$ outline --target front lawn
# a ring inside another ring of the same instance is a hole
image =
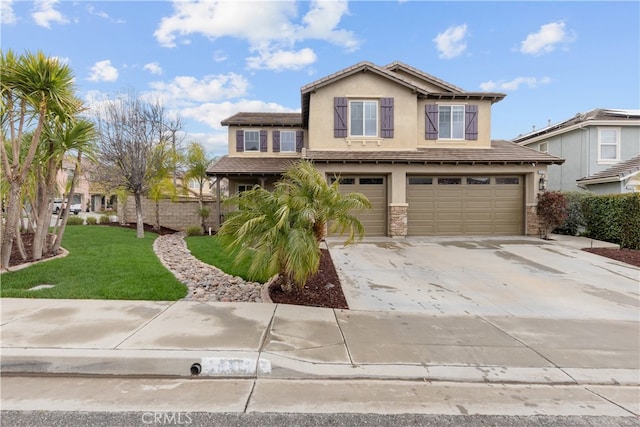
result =
[[[110,226],[67,226],[62,246],[70,252],[67,257],[39,263],[18,271],[2,274],[0,292],[1,297],[76,299],[107,299],[171,301],[186,297],[187,290],[160,262],[154,252],[152,245],[157,235],[146,231],[144,240],[136,238],[136,230]],[[27,289],[43,284],[56,285],[52,288],[31,291]]]
[[[238,276],[244,279],[264,283],[269,280],[269,277],[261,277],[257,279],[250,279],[248,273],[250,260],[245,260],[239,264],[235,264],[235,254],[226,250],[220,236],[191,236],[185,238],[187,245],[193,256],[205,263],[215,266],[226,273],[234,276]]]

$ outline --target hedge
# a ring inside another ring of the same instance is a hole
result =
[[[640,193],[628,193],[624,194],[591,196],[585,198],[582,202],[582,209],[585,221],[586,235],[591,238],[619,244],[621,248],[640,249]]]
[[[569,192],[564,192],[568,205],[567,206],[567,217],[563,224],[554,231],[556,233],[574,236],[579,234],[585,229],[585,219],[583,213],[582,203],[585,198],[595,195],[593,193],[582,191],[573,191]]]

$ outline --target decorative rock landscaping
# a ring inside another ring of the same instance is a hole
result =
[[[262,283],[248,282],[240,277],[229,275],[215,267],[205,263],[194,257],[189,250],[184,239],[185,233],[178,233],[160,236],[154,241],[154,251],[164,266],[173,273],[178,280],[189,288],[188,295],[183,299],[188,300],[220,302],[263,302],[261,295]]]

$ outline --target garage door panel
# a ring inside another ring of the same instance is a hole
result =
[[[524,180],[520,177],[493,177],[485,175],[464,177],[460,179],[435,177],[409,177],[407,187],[408,215],[408,235],[453,235],[476,234],[498,234],[515,235],[522,234],[524,210]],[[425,185],[412,185],[413,182]],[[424,184],[431,181],[432,185]]]
[[[387,208],[386,189],[386,178],[378,176],[372,177],[343,176],[340,178],[350,184],[340,184],[339,188],[341,193],[359,192],[365,195],[371,204],[371,209],[363,210],[355,213],[365,228],[365,236],[382,236],[386,235],[386,212]]]

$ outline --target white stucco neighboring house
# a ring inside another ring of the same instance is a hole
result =
[[[514,138],[512,142],[565,159],[565,163],[552,165],[547,170],[547,189],[558,191],[572,191],[587,190],[600,193],[621,193],[633,191],[633,182],[629,183],[633,176],[626,176],[625,171],[630,170],[632,175],[633,166],[637,164],[640,153],[640,110],[622,109],[594,109],[583,113],[579,113],[567,120]]]

